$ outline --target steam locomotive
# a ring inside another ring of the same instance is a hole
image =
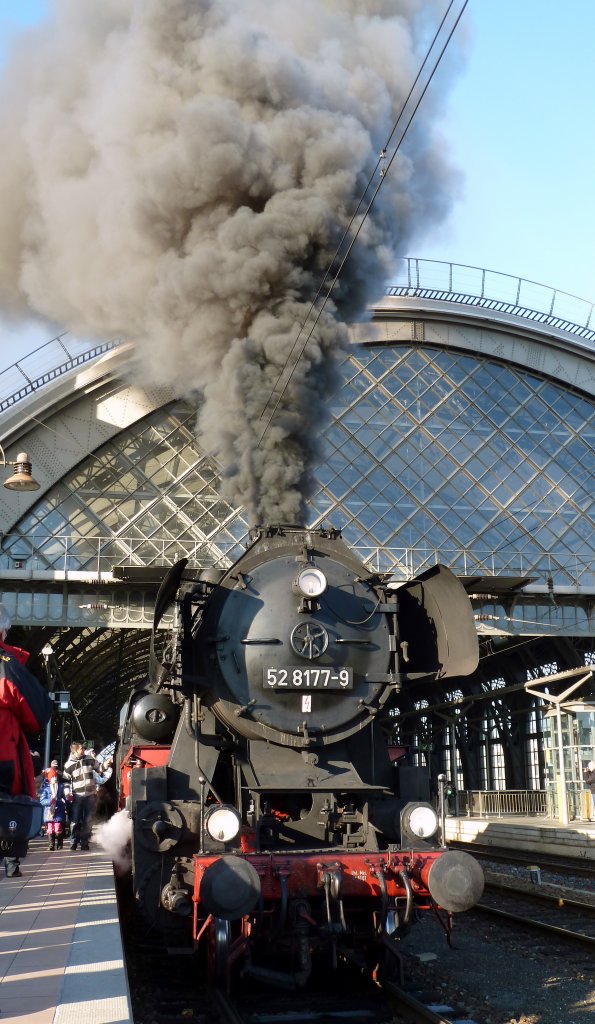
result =
[[[281,986],[305,986],[315,958],[351,959],[372,970],[391,969],[399,941],[420,910],[445,911],[448,932],[454,912],[466,910],[478,900],[484,887],[482,870],[470,855],[444,849],[439,812],[428,798],[427,771],[396,760],[389,741],[402,689],[424,679],[469,675],[477,666],[478,644],[470,602],[458,579],[440,565],[393,590],[384,575],[370,573],[348,549],[337,530],[277,526],[254,528],[246,551],[230,569],[189,573],[185,559],[172,568],[160,588],[156,604],[148,680],[131,694],[120,721],[118,766],[120,797],[132,820],[132,872],[135,899],[153,927],[170,934],[183,933],[205,957],[212,981],[229,986],[233,968]],[[159,628],[165,613],[174,619],[169,633]],[[163,653],[158,653],[159,636],[167,638]]]

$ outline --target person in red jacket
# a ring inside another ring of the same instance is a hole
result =
[[[26,733],[38,733],[50,719],[52,707],[48,693],[25,666],[29,653],[6,644],[6,635],[12,623],[5,606],[0,603],[0,793],[35,797],[34,768]],[[6,857],[5,862],[6,874],[11,877],[20,875],[18,858]]]

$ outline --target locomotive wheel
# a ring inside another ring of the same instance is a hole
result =
[[[209,930],[208,959],[208,973],[210,983],[218,987],[226,987],[231,936],[231,922],[219,917],[214,917]]]

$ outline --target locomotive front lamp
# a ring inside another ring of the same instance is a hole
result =
[[[32,465],[27,453],[23,452],[18,454],[16,460],[7,460],[4,450],[0,444],[0,451],[1,465],[5,468],[10,467],[14,467],[14,472],[9,478],[5,480],[3,486],[10,490],[23,492],[28,491],[39,490],[40,484],[32,477]]]
[[[417,838],[426,840],[431,838],[437,833],[439,822],[438,816],[435,810],[430,804],[423,803],[421,804],[413,804],[405,808],[403,814],[402,827]]]
[[[241,826],[241,819],[235,808],[230,805],[218,805],[211,808],[207,811],[205,822],[205,827],[211,839],[223,843],[228,843],[235,839],[239,833]]]
[[[324,593],[328,586],[326,577],[320,569],[314,566],[309,565],[300,571],[294,585],[297,591],[304,597],[309,599],[318,598]]]

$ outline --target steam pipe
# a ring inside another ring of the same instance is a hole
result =
[[[403,923],[408,924],[411,920],[413,909],[413,893],[409,877],[406,871],[397,871],[397,876],[401,881],[406,892],[406,905]]]

